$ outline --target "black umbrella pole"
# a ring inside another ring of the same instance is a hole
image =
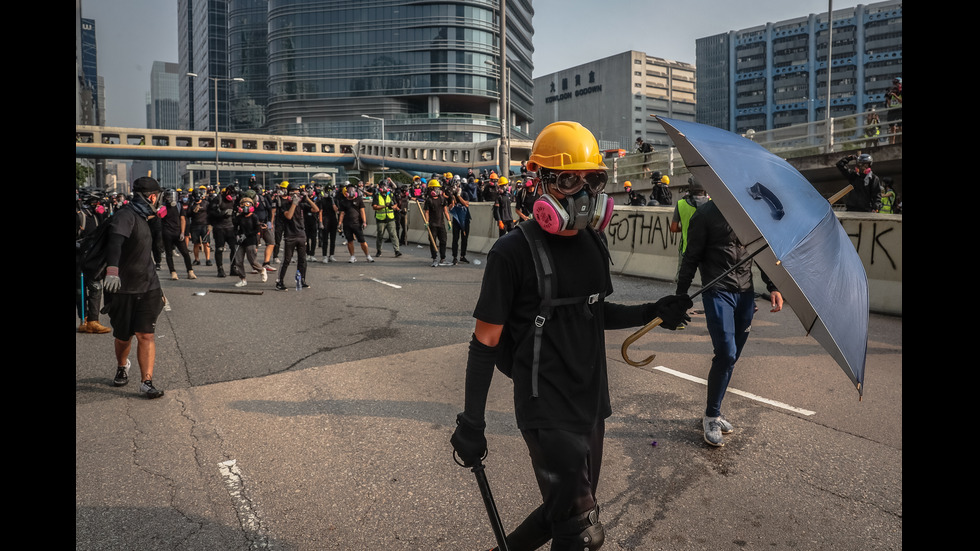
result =
[[[724,278],[745,264],[749,262],[758,254],[769,247],[768,242],[757,250],[749,255],[748,257],[744,258],[720,275],[697,291],[697,292],[690,296],[692,299],[714,286]]]
[[[491,525],[500,551],[508,551],[505,532],[502,525],[487,479],[485,472],[485,466],[479,461],[472,469],[472,471],[476,477],[484,502]]]

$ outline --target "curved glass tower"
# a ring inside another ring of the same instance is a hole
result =
[[[230,101],[230,129],[239,132],[264,132],[265,124],[265,111],[268,99],[267,82],[267,0],[228,0],[228,42],[229,76],[244,78],[244,82],[229,87]]]
[[[499,137],[498,101],[500,97],[500,0],[476,0],[419,3],[411,0],[378,0],[363,4],[344,0],[268,0],[268,106],[266,112],[268,130],[273,133],[354,138],[379,138],[380,124],[361,115],[385,119],[385,139],[475,142]],[[531,117],[532,85],[532,10],[530,0],[509,0],[506,5],[511,135],[524,138]]]

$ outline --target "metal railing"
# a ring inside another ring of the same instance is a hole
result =
[[[834,118],[822,121],[794,125],[766,131],[748,132],[743,135],[784,159],[862,149],[901,142],[902,120],[887,121],[889,109],[882,109]],[[605,162],[610,169],[610,181],[618,185],[629,180],[638,191],[652,187],[649,181],[653,170],[670,176],[673,185],[685,185],[689,172],[675,147],[670,147],[650,153],[629,153],[622,157],[607,158]]]
[[[857,149],[864,149],[901,141],[902,127],[902,120],[887,121],[889,109],[884,109],[880,111],[874,110],[841,117],[836,117],[826,120],[789,126],[771,130],[754,132],[750,130],[745,136],[783,158],[789,158],[846,151]]]

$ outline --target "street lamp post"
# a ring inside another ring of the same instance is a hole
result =
[[[222,81],[245,82],[244,78],[238,77],[207,77],[214,82],[215,124],[215,168],[216,188],[220,183],[219,155],[220,139],[218,134],[219,130],[218,93],[218,82]],[[199,76],[195,73],[188,72],[186,76],[195,77]]]
[[[383,118],[375,117],[364,114],[360,115],[365,118],[376,120],[380,121],[381,125],[382,156],[382,175],[384,176],[386,172],[386,154],[385,137],[384,120]]]

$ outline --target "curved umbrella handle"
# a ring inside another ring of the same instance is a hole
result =
[[[770,208],[772,217],[776,220],[780,220],[785,214],[781,202],[773,192],[761,183],[758,182],[752,186],[748,190],[751,197],[756,200],[761,199],[765,200]]]
[[[621,349],[621,351],[624,361],[633,366],[638,367],[644,366],[653,361],[656,355],[651,355],[642,361],[636,362],[630,359],[627,354],[627,348],[642,336],[654,328],[660,325],[663,321],[659,316],[624,340]]]

